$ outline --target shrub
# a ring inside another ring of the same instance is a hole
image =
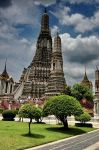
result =
[[[91,116],[86,112],[84,112],[84,113],[78,116],[75,116],[75,120],[78,121],[79,121],[84,124],[89,121],[91,120]]]
[[[16,115],[14,111],[12,110],[4,110],[2,114],[3,118],[3,120],[8,121],[13,121]]]
[[[12,110],[14,111],[17,116],[18,114],[19,109],[15,109],[17,110]]]
[[[0,108],[0,114],[5,110],[2,108]]]
[[[78,127],[91,127],[92,129],[93,125],[90,123],[84,123],[86,124],[82,123],[75,123],[75,126]]]

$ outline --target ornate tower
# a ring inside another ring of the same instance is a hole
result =
[[[24,86],[22,96],[25,97],[29,96],[38,98],[44,96],[45,92],[46,85],[48,81],[50,73],[51,63],[52,45],[52,40],[50,31],[49,26],[49,17],[47,12],[46,9],[45,10],[42,16],[41,23],[41,28],[39,36],[37,41],[36,48],[36,52],[34,57],[31,63],[28,67],[29,68],[24,68],[24,70],[20,79],[21,84],[23,82],[24,82]]]
[[[7,74],[6,63],[5,61],[5,66],[3,71],[1,75],[3,77],[6,79],[10,78],[9,77],[8,72]]]
[[[81,81],[81,85],[83,85],[87,87],[91,90],[92,90],[93,86],[92,87],[92,83],[93,82],[89,81],[86,71],[86,66],[85,68],[85,72],[83,80]]]
[[[65,89],[65,85],[66,85],[64,76],[63,67],[62,51],[61,50],[61,39],[58,34],[57,32],[57,35],[54,39],[54,45],[52,53],[51,66],[51,71],[49,80],[46,90],[46,96],[57,95],[62,94],[60,93],[64,93]]]
[[[94,106],[94,119],[99,121],[99,69],[97,68],[95,72],[95,93]]]
[[[3,72],[0,76],[0,100],[2,100],[6,99],[7,100],[11,98],[12,100],[13,96],[12,93],[13,95],[13,92],[14,82],[12,77],[10,77],[7,71],[6,67],[6,63],[5,61],[5,66]]]

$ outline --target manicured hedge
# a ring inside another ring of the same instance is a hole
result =
[[[75,126],[78,127],[91,127],[92,129],[93,125],[90,123],[75,123]]]
[[[14,121],[14,119],[16,115],[15,111],[11,110],[5,110],[4,112],[3,110],[2,117],[3,115],[3,120],[6,121]]]

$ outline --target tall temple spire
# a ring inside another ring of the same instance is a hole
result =
[[[43,96],[44,96],[47,82],[48,82],[50,74],[51,63],[52,47],[52,39],[49,28],[49,17],[45,7],[45,11],[44,9],[41,20],[41,30],[38,37],[36,45],[36,51],[35,56],[34,56],[32,61],[28,68],[27,68],[24,70],[20,79],[20,83],[21,82],[25,79],[25,83],[22,95],[23,96],[30,95],[28,96],[39,98]]]
[[[46,8],[45,8],[44,12],[42,16],[41,23],[41,31],[44,32],[49,32],[49,16],[48,16]]]
[[[54,38],[54,46],[52,52],[51,67],[50,77],[48,83],[46,91],[46,96],[58,95],[65,92],[65,86],[66,84],[64,76],[63,67],[63,61],[61,47],[61,39],[59,35],[55,35],[57,36]]]
[[[43,13],[41,20],[41,30],[37,41],[36,48],[37,48],[36,53],[33,59],[34,62],[34,60],[39,62],[41,61],[44,62],[48,63],[46,62],[50,63],[51,59],[52,45],[52,40],[49,27],[49,17],[47,13],[46,9],[45,7],[45,11]]]
[[[9,78],[9,76],[7,72],[6,66],[7,60],[7,58],[6,58],[4,70],[2,74],[1,75],[6,78]]]
[[[61,53],[61,39],[59,35],[59,32],[57,32],[56,37],[54,39],[54,43],[53,52],[56,52],[57,51]]]

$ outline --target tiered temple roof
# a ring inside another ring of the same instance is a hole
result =
[[[85,69],[85,73],[82,81],[81,80],[81,84],[87,87],[92,90],[93,86],[91,81],[89,81],[86,71],[86,67]]]

